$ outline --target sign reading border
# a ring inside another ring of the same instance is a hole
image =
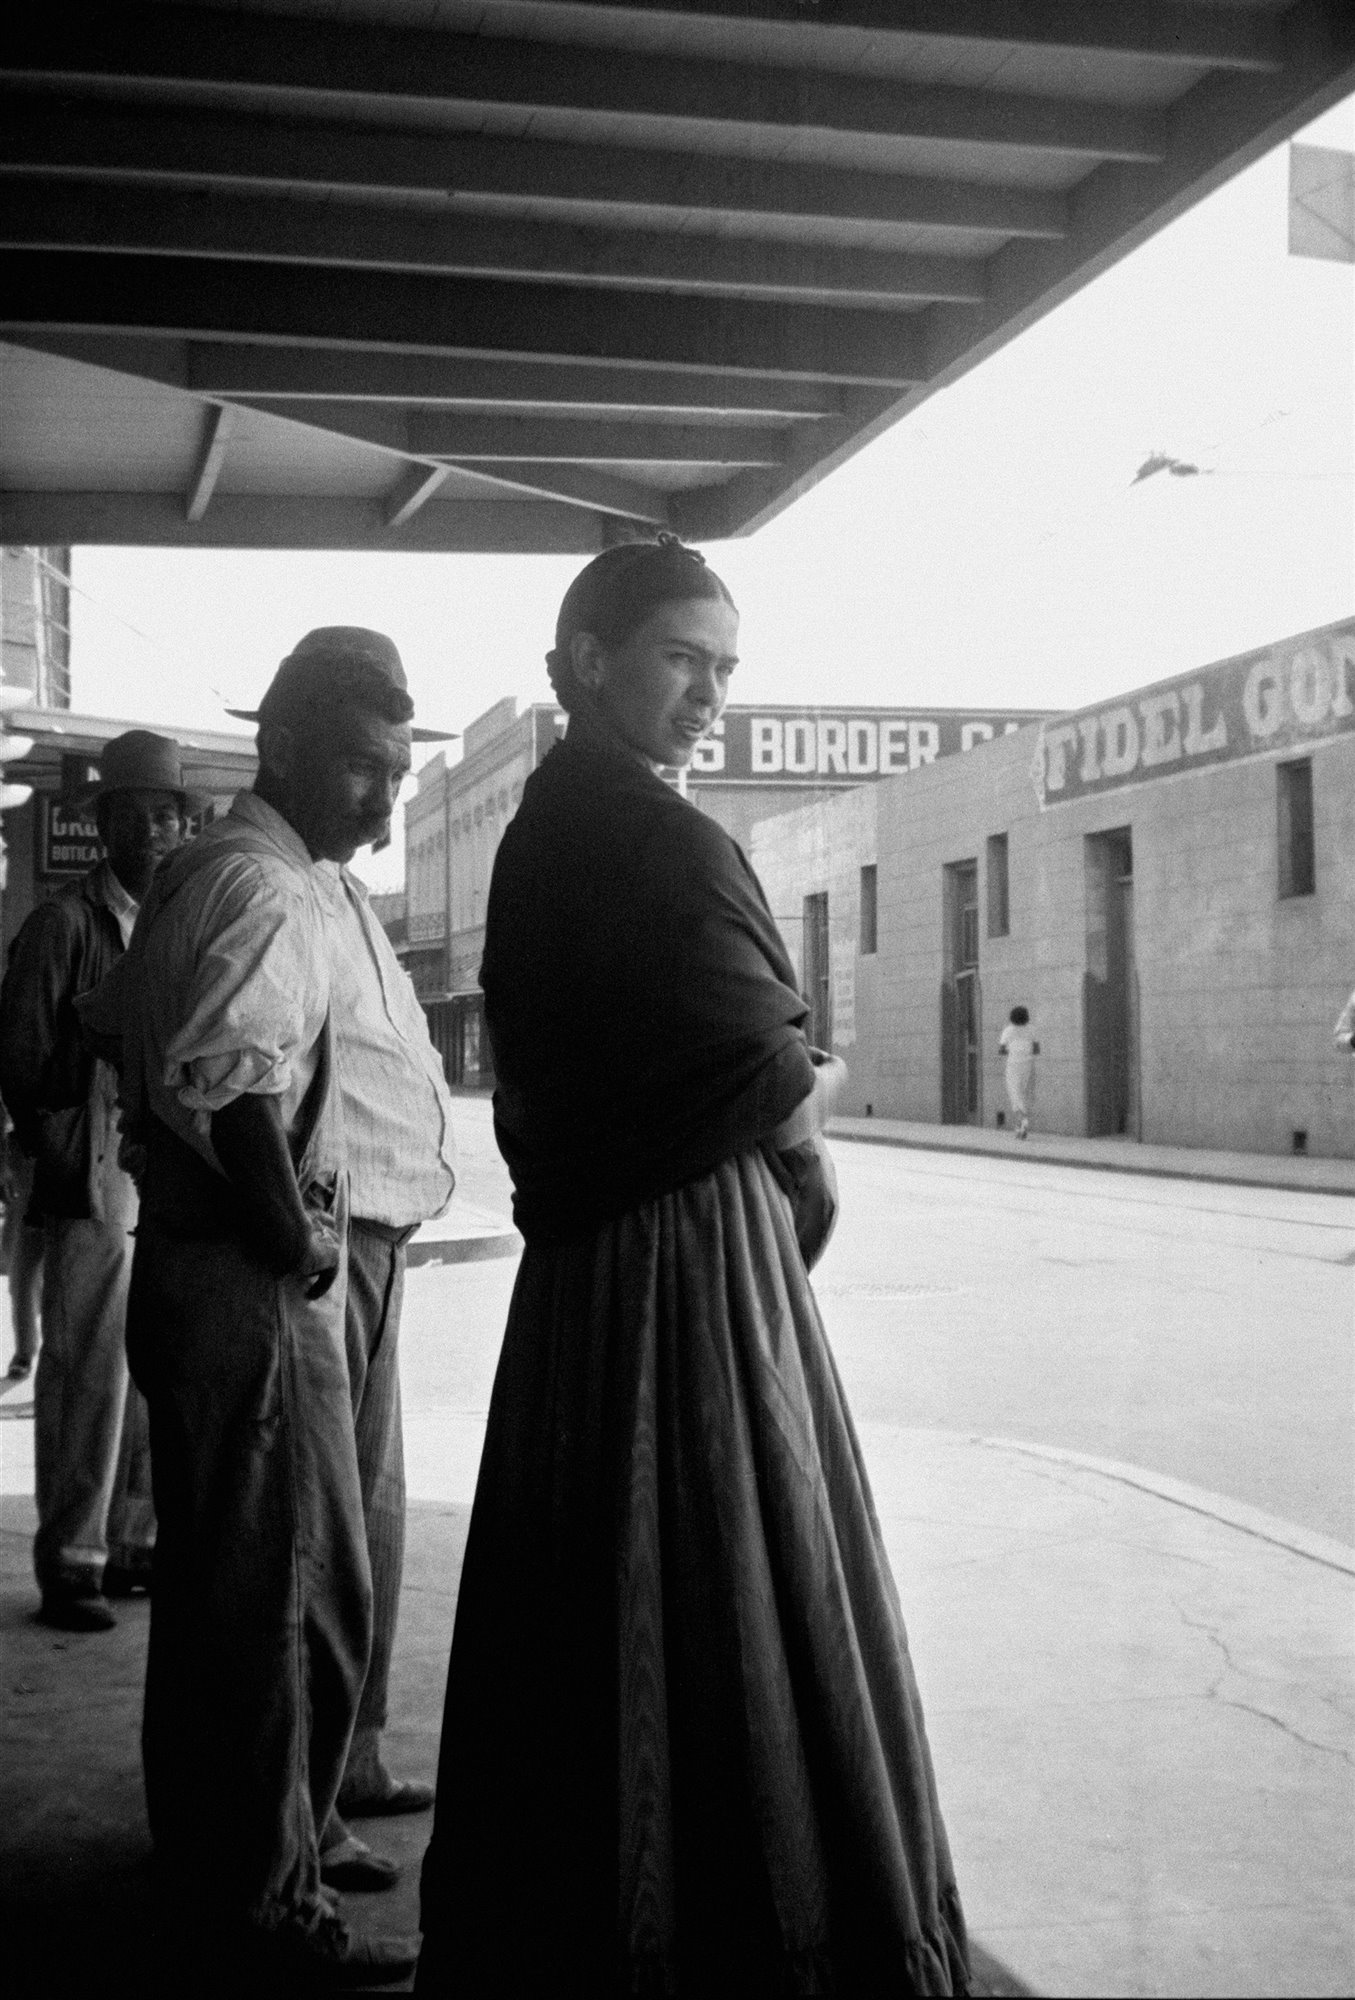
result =
[[[959,754],[1046,717],[1048,711],[962,710],[816,706],[809,708],[729,705],[711,733],[697,746],[687,772],[691,786],[762,784],[803,787],[853,787],[870,780],[916,770],[947,755]],[[563,730],[565,715],[546,710],[537,716],[536,760],[538,764]]]

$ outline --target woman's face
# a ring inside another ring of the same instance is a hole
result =
[[[723,598],[672,601],[657,607],[641,625],[613,647],[604,647],[589,634],[578,635],[574,643],[575,672],[592,694],[596,710],[618,736],[655,766],[686,767],[697,745],[719,719],[727,699],[729,675],[736,663],[738,615]]]

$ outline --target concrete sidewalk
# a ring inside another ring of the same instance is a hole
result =
[[[1151,1175],[1324,1194],[1355,1195],[1355,1159],[1310,1158],[1306,1156],[1238,1153],[1147,1144],[1124,1138],[1094,1138],[1032,1131],[1028,1139],[1020,1142],[1011,1130],[968,1125],[940,1125],[873,1117],[840,1117],[829,1122],[827,1136],[933,1152],[970,1154],[1122,1173]]]
[[[1355,1844],[1355,1676],[1355,1549],[1230,1499],[1139,1468],[1015,1440],[867,1422],[859,1431],[919,1675],[962,1894],[990,1990],[1003,1991],[998,1966],[1028,1990],[1047,1995],[1349,1995],[1355,1992],[1355,1916],[1350,1883]],[[411,1481],[453,1501],[472,1492],[484,1422],[467,1411],[411,1426]]]
[[[962,1893],[980,1953],[980,1990],[1058,1995],[1349,1995],[1355,1992],[1355,1739],[1352,1732],[1355,1550],[1240,1503],[1139,1468],[1017,1439],[868,1421],[861,1436],[915,1654]],[[0,1645],[3,1656],[3,1774],[0,1778],[0,1959],[8,1995],[87,1994],[132,1984],[177,1996],[187,1989],[155,1979],[155,1938],[137,1737],[147,1605],[121,1606],[116,1633],[67,1637],[37,1625],[31,1569],[31,1385],[0,1386]],[[430,1264],[410,1274],[404,1345],[410,1497],[408,1555],[388,1749],[400,1775],[433,1776],[461,1556],[482,1440],[488,1378],[514,1269],[508,1256]],[[1074,1165],[1113,1165],[1111,1146],[1136,1155],[1135,1170],[1243,1179],[1312,1190],[1303,1169],[1355,1181],[1351,1162],[1241,1160],[1246,1174],[1221,1173],[1219,1155],[1173,1155],[1160,1167],[1125,1142],[1031,1139],[946,1127],[966,1149]],[[429,1823],[424,1818],[367,1823],[363,1834],[406,1868],[391,1896],[345,1898],[349,1920],[371,1930],[414,1928],[418,1865]],[[496,1169],[468,1116],[463,1191],[503,1236]],[[871,1121],[858,1137],[943,1149],[935,1129]],[[432,1383],[420,1354],[457,1357]],[[478,1228],[464,1204],[466,1242]]]
[[[1349,1675],[1355,1553],[1184,1487],[1158,1493],[1136,1471],[1002,1440],[867,1425],[862,1435],[923,1689],[941,1791],[971,1926],[983,1952],[981,1990],[1104,1995],[1348,1995],[1355,1987],[1350,1865],[1355,1846]],[[6,1990],[13,1995],[94,1991],[146,1979],[154,1933],[136,1741],[147,1606],[125,1606],[113,1635],[57,1635],[32,1622],[31,1501],[11,1495],[0,1504],[0,1633],[5,1665],[4,1777],[0,1808]],[[388,1756],[402,1775],[434,1775],[445,1671],[468,1509],[463,1499],[413,1503]],[[413,1927],[426,1819],[367,1823],[364,1835],[407,1869],[394,1894],[345,1899],[351,1922],[370,1929]]]

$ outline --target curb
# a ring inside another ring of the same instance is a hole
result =
[[[1022,1149],[1019,1153],[991,1146],[913,1138],[881,1132],[870,1133],[856,1128],[846,1130],[834,1119],[824,1127],[826,1137],[845,1143],[859,1143],[925,1152],[935,1156],[954,1155],[1073,1168],[1138,1177],[1175,1178],[1226,1187],[1240,1187],[1353,1199],[1351,1187],[1336,1183],[1228,1173],[1184,1161],[1167,1165],[1144,1161],[1089,1159],[1079,1154]]]
[[[516,1230],[510,1228],[477,1236],[434,1238],[421,1241],[416,1237],[407,1246],[406,1263],[409,1268],[427,1265],[445,1265],[516,1256],[523,1247],[523,1240]]]
[[[1134,1465],[1065,1448],[977,1433],[956,1433],[975,1446],[1034,1458],[1094,1474],[1209,1519],[1319,1565],[1355,1578],[1355,1547],[1216,1492]]]

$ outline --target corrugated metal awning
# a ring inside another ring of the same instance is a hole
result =
[[[582,550],[662,524],[698,540],[746,532],[1215,186],[1355,88],[1355,7],[1330,0],[667,0],[248,0],[230,7],[161,0],[156,5],[18,10],[0,43],[0,525],[7,542],[461,550]]]

